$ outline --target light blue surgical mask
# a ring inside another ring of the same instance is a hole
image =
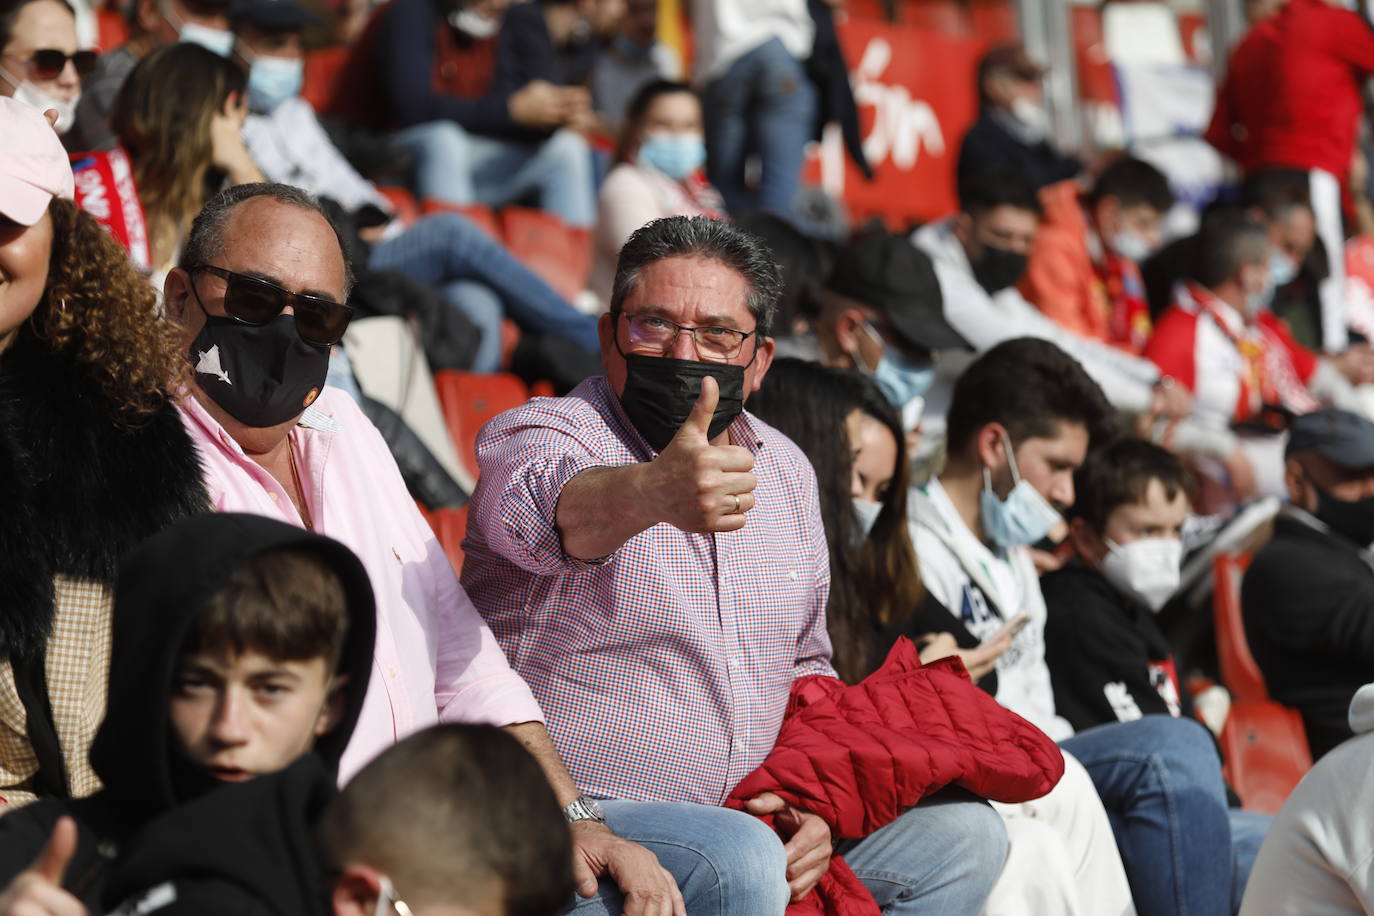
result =
[[[1005,499],[998,498],[993,490],[990,471],[986,466],[983,470],[984,487],[980,494],[981,525],[987,536],[1004,549],[1034,544],[1044,538],[1063,517],[1028,481],[1020,479],[1012,444],[1004,432],[1003,440],[1014,485]]]
[[[883,348],[883,354],[876,367],[871,370],[872,378],[889,402],[900,410],[915,398],[924,396],[934,384],[936,374],[934,363],[918,363],[891,347],[871,325],[866,322],[861,325],[872,340]],[[854,359],[857,365],[864,367],[862,359]]]
[[[1270,258],[1270,272],[1272,284],[1276,287],[1282,287],[1293,281],[1297,276],[1299,269],[1296,263],[1280,251],[1272,250]]]
[[[703,165],[706,159],[706,150],[702,133],[687,133],[653,132],[646,135],[640,146],[638,157],[669,177],[680,181],[687,178]]]
[[[873,502],[855,497],[852,501],[854,511],[858,524],[854,537],[856,547],[869,537],[883,507],[882,502]]]
[[[228,57],[232,50],[235,42],[234,33],[228,30],[214,28],[190,22],[186,22],[180,25],[178,34],[180,41],[199,45],[223,57]]]
[[[269,113],[282,103],[298,95],[303,84],[304,70],[304,61],[300,59],[266,56],[258,56],[251,64],[247,84],[251,109],[263,113]]]
[[[1146,238],[1130,230],[1121,230],[1111,239],[1110,244],[1113,251],[1120,257],[1133,262],[1143,261],[1151,255],[1154,249]]]

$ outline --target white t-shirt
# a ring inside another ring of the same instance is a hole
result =
[[[1031,618],[997,662],[998,687],[997,702],[1031,722],[1057,742],[1073,735],[1073,727],[1056,713],[1050,676],[1044,659],[1046,610],[1033,560],[1025,547],[994,553],[967,527],[938,480],[933,479],[923,488],[913,488],[911,493],[912,515],[910,530],[922,580],[928,592],[962,622],[972,635],[982,641],[996,633],[1010,618],[1023,611]]]
[[[719,77],[740,57],[776,36],[793,57],[803,61],[810,56],[814,39],[814,25],[805,0],[691,0],[696,52],[694,72],[699,80],[705,82]]]

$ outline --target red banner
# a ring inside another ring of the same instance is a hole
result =
[[[858,106],[866,154],[875,171],[875,179],[868,183],[847,157],[837,128],[830,126],[807,167],[807,179],[842,197],[856,221],[879,216],[894,230],[947,215],[956,209],[955,174],[960,142],[978,114],[974,73],[986,43],[979,39],[953,36],[927,29],[852,18],[839,29]]]
[[[127,250],[134,265],[145,273],[152,273],[151,254],[145,217],[136,190],[128,157],[121,149],[111,151],[73,154],[71,158],[75,181],[75,201],[78,208],[91,214]]]

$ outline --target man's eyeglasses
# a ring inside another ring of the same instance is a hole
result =
[[[745,332],[730,328],[715,326],[689,327],[658,316],[623,313],[628,325],[628,340],[632,349],[637,349],[665,353],[673,347],[680,333],[687,332],[693,336],[698,355],[705,361],[727,361],[737,356],[748,338],[755,335],[757,331]]]
[[[42,80],[52,80],[58,78],[64,70],[68,60],[72,61],[78,75],[84,79],[94,70],[98,55],[95,50],[81,50],[69,55],[58,49],[38,49],[24,62],[29,66],[32,76]]]
[[[389,912],[393,911],[401,916],[413,916],[412,911],[398,895],[389,877],[383,874],[379,876],[379,895],[373,916],[388,916]]]
[[[350,306],[317,296],[293,293],[264,280],[210,265],[201,265],[191,269],[190,273],[203,272],[225,280],[224,309],[231,318],[252,325],[264,325],[279,315],[288,305],[293,308],[297,331],[303,340],[317,345],[328,346],[339,342],[352,318],[353,310]]]

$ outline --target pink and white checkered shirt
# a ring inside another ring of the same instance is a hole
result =
[[[476,442],[481,474],[469,519],[462,584],[491,627],[511,663],[535,692],[561,755],[584,792],[601,797],[720,804],[739,781],[761,763],[776,741],[794,678],[811,674],[834,675],[825,615],[829,586],[828,556],[813,469],[790,439],[745,413],[730,426],[731,441],[747,446],[755,456],[756,503],[743,530],[717,535],[692,534],[661,523],[632,538],[616,554],[591,564],[565,555],[554,519],[562,486],[584,469],[648,461],[654,453],[632,426],[604,377],[586,380],[567,397],[536,399],[489,422]]]

